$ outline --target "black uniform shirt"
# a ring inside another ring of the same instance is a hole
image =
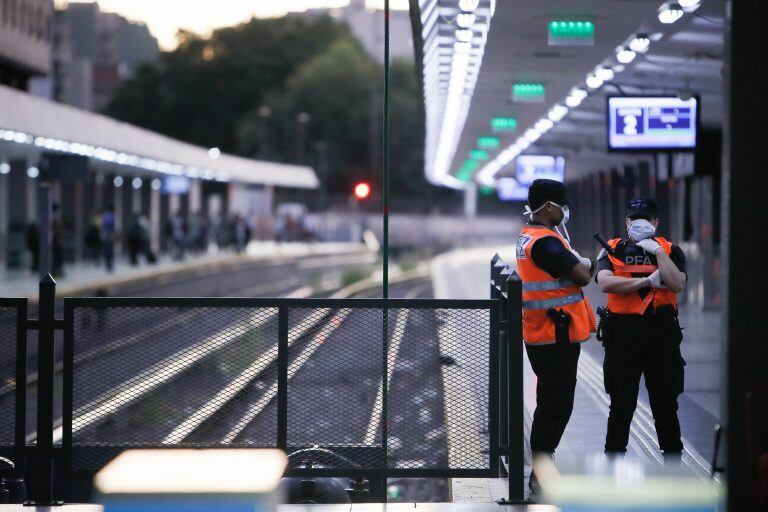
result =
[[[622,240],[615,248],[617,258],[624,261],[628,265],[657,265],[657,260],[655,256],[647,253],[633,242],[629,240]],[[683,252],[677,245],[672,245],[670,258],[680,271],[686,273],[686,260]],[[604,250],[599,253],[597,264],[597,272],[595,276],[595,280],[597,283],[597,274],[602,270],[609,270],[614,273],[614,266]],[[632,277],[647,277],[650,273],[632,273]],[[648,288],[638,290],[638,293],[643,297],[651,290]]]
[[[540,238],[535,242],[531,249],[531,257],[533,262],[539,267],[557,279],[568,277],[572,269],[579,263],[579,259],[575,255],[569,251],[560,239],[553,235]],[[535,225],[542,226],[543,224],[530,221],[529,225]]]

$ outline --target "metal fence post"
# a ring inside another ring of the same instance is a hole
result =
[[[507,309],[506,336],[507,340],[508,392],[509,422],[508,427],[509,497],[510,501],[522,501],[524,497],[524,414],[523,389],[523,350],[522,327],[522,282],[515,271],[506,280],[507,299],[506,303]]]
[[[289,329],[288,320],[288,306],[280,306],[278,312],[278,349],[277,382],[278,387],[277,394],[277,446],[287,452],[287,429],[288,397],[287,399],[288,371]]]
[[[54,367],[54,335],[56,327],[55,310],[55,303],[56,283],[50,274],[46,274],[39,283],[38,354],[37,418],[37,438],[35,474],[32,497],[32,501],[38,506],[46,506],[62,504],[53,499],[53,421]]]

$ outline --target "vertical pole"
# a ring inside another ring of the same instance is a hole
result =
[[[53,416],[54,370],[55,292],[56,284],[51,275],[47,274],[40,280],[39,289],[38,384],[37,389],[37,435],[35,485],[32,500],[39,506],[46,506],[54,504],[53,491]]]
[[[383,298],[387,299],[389,295],[388,270],[389,242],[389,163],[390,123],[389,107],[390,53],[390,0],[385,0],[384,5],[384,78],[383,105],[382,159],[382,168],[383,228]]]
[[[51,271],[51,262],[52,228],[51,224],[52,220],[52,210],[51,189],[49,183],[41,183],[39,189],[39,231],[40,245],[39,247],[40,255],[39,267],[41,283]]]
[[[510,501],[522,501],[524,497],[524,436],[523,368],[522,309],[522,282],[515,271],[507,280],[506,284],[507,288],[507,334],[508,398],[509,422],[508,429],[509,497]]]
[[[277,381],[278,385],[277,408],[278,413],[277,422],[277,446],[283,450],[287,450],[287,411],[288,407],[287,400],[288,370],[288,307],[280,306],[278,316],[278,372]]]
[[[383,368],[382,373],[382,446],[383,458],[382,471],[383,503],[387,501],[386,491],[387,487],[388,451],[388,374],[389,310],[385,301],[389,298],[388,266],[389,262],[389,148],[390,122],[389,113],[390,31],[390,0],[384,0],[384,75],[382,137],[382,173],[383,233],[383,296],[385,303],[383,308],[382,349]]]

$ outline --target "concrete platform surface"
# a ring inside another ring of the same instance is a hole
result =
[[[54,507],[43,506],[39,507],[28,506],[15,504],[0,504],[0,512],[103,512],[103,506],[92,504],[71,504]]]
[[[278,512],[405,512],[409,511],[424,512],[497,512],[503,511],[512,512],[557,512],[559,508],[549,505],[500,505],[496,503],[485,503],[476,502],[472,503],[408,503],[374,504],[330,505],[278,505]]]
[[[278,258],[289,259],[316,256],[327,256],[368,252],[364,244],[340,243],[281,243],[252,241],[243,253],[213,251],[197,255],[190,254],[184,260],[176,260],[166,255],[159,256],[157,264],[149,265],[143,262],[137,266],[131,266],[124,258],[116,259],[114,271],[110,273],[106,271],[103,264],[97,265],[91,262],[81,262],[74,264],[65,264],[63,276],[57,278],[57,295],[62,296],[73,296],[94,293],[97,289],[123,286],[194,271],[202,271],[250,262],[271,261]],[[27,297],[34,301],[37,297],[39,277],[26,270],[0,271],[0,295],[4,297]]]

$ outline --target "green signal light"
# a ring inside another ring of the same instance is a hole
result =
[[[480,194],[481,194],[485,196],[489,196],[493,194],[494,193],[494,189],[493,187],[485,186],[481,186],[479,189]]]
[[[467,168],[466,166],[462,166],[456,174],[456,178],[464,182],[468,182],[472,180],[473,173],[473,169]]]
[[[463,163],[461,168],[462,170],[467,169],[465,170],[473,171],[477,170],[480,165],[480,162],[476,160],[472,159],[466,159]]]
[[[477,161],[484,161],[489,159],[489,155],[488,151],[484,150],[476,149],[475,150],[471,150],[469,153],[470,158],[471,158]]]
[[[495,131],[500,132],[504,132],[515,131],[517,127],[517,122],[516,118],[510,117],[495,117],[491,119],[491,128]]]
[[[512,87],[512,98],[514,102],[543,102],[545,95],[545,86],[540,83],[514,83]]]
[[[483,149],[492,149],[500,147],[500,140],[498,137],[490,136],[484,136],[477,139],[477,147]]]
[[[533,83],[514,83],[513,86],[513,94],[517,95],[530,96],[543,96],[545,92],[545,88],[543,84]]]
[[[592,21],[584,20],[551,20],[548,25],[549,45],[594,45],[595,26]]]

